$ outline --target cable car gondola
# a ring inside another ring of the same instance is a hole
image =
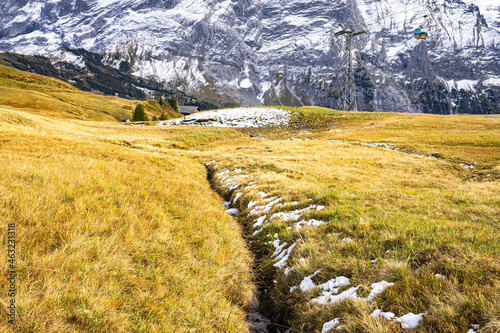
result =
[[[426,29],[421,28],[417,28],[414,33],[414,37],[417,39],[425,39],[427,37],[427,33]]]

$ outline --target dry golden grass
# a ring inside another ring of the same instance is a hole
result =
[[[279,313],[288,313],[288,322],[299,332],[320,332],[323,323],[337,317],[342,317],[343,331],[360,332],[398,331],[396,324],[380,319],[376,321],[368,317],[375,307],[400,315],[427,312],[417,332],[465,332],[474,324],[494,326],[500,313],[497,296],[500,292],[500,224],[500,188],[499,184],[500,122],[480,116],[445,117],[426,115],[348,113],[344,117],[337,112],[329,111],[330,123],[351,133],[327,132],[311,123],[311,134],[301,135],[267,129],[258,135],[268,135],[268,140],[254,139],[240,140],[222,147],[211,147],[200,153],[205,160],[215,160],[219,170],[239,167],[261,187],[248,192],[238,204],[250,235],[255,217],[246,219],[248,201],[253,200],[263,201],[255,194],[261,190],[289,201],[300,201],[299,208],[307,206],[309,197],[314,203],[327,205],[324,211],[305,214],[303,218],[313,218],[330,222],[327,226],[288,229],[292,222],[273,221],[257,236],[249,239],[254,250],[261,255],[260,270],[278,284],[267,284]],[[312,305],[308,303],[312,295],[299,292],[291,293],[287,290],[318,269],[323,269],[314,279],[318,284],[340,275],[348,276],[354,285],[369,285],[384,279],[395,284],[378,297],[368,313],[363,302],[348,301],[328,306]],[[290,244],[299,239],[303,240],[294,248],[289,263],[294,268],[288,276],[273,268],[269,254],[274,252],[273,246],[265,244],[276,232],[282,241]],[[388,149],[366,145],[360,142],[393,142],[413,152],[438,155],[438,159],[416,156]],[[281,141],[293,136],[313,139],[309,141]],[[458,163],[475,164],[472,173]],[[345,236],[354,241],[346,245],[340,240]],[[436,279],[435,274],[446,275],[446,280]],[[341,139],[331,143],[325,139]],[[326,236],[333,232],[342,236]],[[346,311],[346,302],[352,303]],[[310,111],[312,120],[317,116]]]
[[[246,332],[245,309],[253,296],[250,267],[252,261],[237,224],[222,208],[220,198],[209,188],[204,167],[191,158],[175,150],[155,147],[169,138],[179,142],[184,131],[173,134],[156,127],[139,128],[41,117],[3,108],[0,112],[0,216],[4,232],[8,223],[16,222],[17,236],[18,293],[16,297],[20,322],[16,330],[22,332]],[[2,264],[2,308],[6,306],[6,266]],[[6,237],[2,241],[2,258],[6,261]],[[2,320],[0,331],[8,331],[12,327]],[[131,142],[131,146],[122,143],[126,138]],[[141,145],[148,146],[150,150],[141,149]]]
[[[151,116],[155,115],[159,116],[162,110],[171,118],[180,116],[170,108],[161,108],[157,105],[109,96],[104,96],[83,92],[69,84],[56,79],[22,71],[0,65],[0,105],[11,107],[35,114],[55,117],[99,121],[122,121],[132,118],[132,111],[139,102],[146,106],[146,112]]]
[[[329,225],[288,229],[290,222],[273,221],[256,237],[246,239],[258,257],[257,280],[264,284],[276,307],[275,314],[299,332],[320,332],[324,322],[340,316],[344,332],[399,332],[400,324],[368,317],[375,308],[401,314],[427,312],[417,332],[465,332],[474,324],[480,324],[484,332],[498,331],[500,280],[500,230],[500,120],[478,116],[445,116],[356,112],[348,113],[313,107],[291,109],[298,112],[290,127],[243,130],[181,127],[136,127],[42,116],[86,119],[113,120],[129,101],[84,94],[58,81],[13,72],[7,75],[0,87],[9,94],[0,104],[11,106],[0,108],[0,216],[3,229],[14,220],[18,233],[18,296],[20,322],[16,329],[22,332],[246,332],[245,312],[255,290],[251,275],[252,258],[243,239],[241,227],[222,209],[221,199],[211,191],[202,162],[215,160],[219,168],[242,168],[261,187],[250,189],[238,203],[244,236],[251,234],[253,218],[245,218],[249,200],[264,201],[256,195],[260,189],[305,207],[312,201],[326,206],[325,210],[306,213],[303,217],[325,220]],[[363,294],[371,283],[384,279],[396,283],[370,303],[348,300],[324,307],[308,302],[319,290],[289,293],[289,288],[321,268],[314,280],[318,284],[340,275],[348,276]],[[273,267],[268,255],[275,250],[267,243],[275,232],[283,242],[300,240],[288,262],[293,269],[287,277]],[[437,156],[437,160],[366,144],[380,141],[411,152]],[[6,289],[6,267],[2,265],[2,288]],[[307,137],[311,141],[283,141],[293,137]],[[227,199],[236,195],[218,188]],[[6,259],[6,241],[4,237],[1,252]],[[475,164],[471,172],[459,164]],[[4,321],[0,329],[7,332],[11,327]],[[352,243],[341,242],[342,237],[352,238]],[[268,139],[251,138],[248,134],[264,136]],[[446,276],[446,280],[434,278],[436,273]],[[30,114],[17,110],[28,106]],[[3,309],[8,298],[1,297]]]

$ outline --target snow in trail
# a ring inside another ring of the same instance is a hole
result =
[[[233,108],[214,111],[201,112],[189,115],[182,118],[158,123],[158,126],[184,125],[191,126],[224,127],[256,127],[270,125],[285,125],[289,122],[291,112],[275,108]]]
[[[253,333],[268,333],[267,327],[272,322],[267,318],[265,317],[256,310],[258,309],[252,309],[252,312],[249,314],[247,319],[250,324],[250,332]]]

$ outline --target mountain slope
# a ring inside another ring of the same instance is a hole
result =
[[[496,65],[500,59],[497,46],[500,36],[499,11],[492,0],[478,0],[479,7],[473,4],[447,0],[441,3],[399,0],[334,2],[322,0],[312,2],[267,0],[263,1],[182,0],[178,1],[156,0],[120,0],[64,1],[54,0],[49,2],[10,0],[1,5],[0,49],[27,54],[51,54],[54,60],[64,58],[83,68],[85,64],[78,55],[59,51],[60,47],[80,48],[103,55],[104,62],[122,71],[159,82],[170,89],[177,89],[199,96],[204,95],[217,102],[217,92],[224,92],[227,97],[241,104],[248,105],[276,102],[283,104],[336,106],[338,77],[341,72],[340,56],[342,40],[336,40],[333,47],[330,42],[331,30],[337,31],[341,24],[351,22],[368,32],[355,40],[359,53],[356,76],[359,103],[363,109],[442,113],[491,113],[499,110],[500,69]],[[421,25],[429,29],[429,37],[424,42],[413,39],[413,30]],[[279,69],[287,73],[282,80],[275,77]]]
[[[124,121],[131,118],[132,111],[139,102],[115,97],[99,95],[82,91],[69,84],[56,79],[15,69],[0,65],[0,106],[7,106],[42,115],[86,120],[109,121]],[[159,115],[162,111],[167,113],[171,118],[180,116],[169,107],[164,109],[152,102],[145,103],[147,113]]]

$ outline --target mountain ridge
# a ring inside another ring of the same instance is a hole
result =
[[[77,66],[82,64],[77,54],[60,51],[62,46],[68,49],[82,49],[102,55],[103,63],[123,72],[158,83],[165,89],[177,90],[199,97],[204,96],[215,104],[230,102],[241,105],[263,105],[276,104],[337,106],[338,82],[341,72],[342,39],[330,40],[331,33],[348,21],[368,32],[353,41],[358,50],[356,79],[359,108],[374,111],[383,110],[448,114],[461,113],[495,113],[500,109],[500,70],[496,64],[500,61],[497,44],[500,39],[499,10],[492,1],[478,0],[481,7],[461,1],[425,2],[410,2],[399,0],[338,2],[318,1],[310,2],[269,0],[265,1],[145,0],[122,1],[104,0],[62,2],[58,0],[47,2],[10,0],[1,8],[0,49],[25,54],[45,54],[53,59],[64,57]],[[430,33],[426,41],[413,39],[413,29],[424,24]],[[282,79],[275,76],[280,69],[286,73]],[[224,98],[219,98],[218,93],[224,93]]]

